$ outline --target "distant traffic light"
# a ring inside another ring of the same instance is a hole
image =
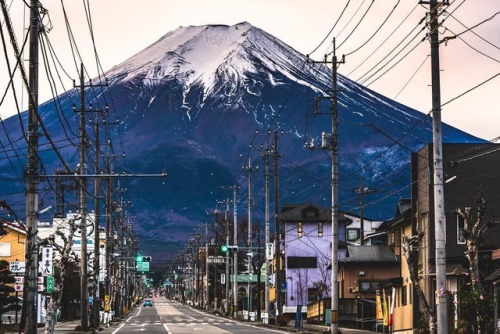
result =
[[[229,251],[236,251],[238,250],[238,246],[234,245],[223,245],[221,246],[221,250],[224,254],[225,253]]]

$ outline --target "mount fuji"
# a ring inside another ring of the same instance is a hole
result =
[[[113,143],[114,152],[104,147],[100,150],[118,156],[124,151],[126,159],[116,159],[112,169],[116,173],[155,174],[164,169],[169,173],[166,178],[123,178],[117,186],[128,189],[127,193],[134,204],[130,210],[143,252],[162,258],[168,257],[190,237],[195,227],[211,219],[207,212],[213,212],[218,201],[233,197],[226,188],[236,183],[239,187],[237,208],[239,217],[246,217],[249,160],[252,165],[253,208],[257,223],[263,221],[264,201],[265,158],[269,152],[273,153],[273,133],[278,132],[279,203],[311,202],[328,207],[330,202],[331,170],[331,150],[321,150],[322,132],[331,132],[332,117],[329,103],[332,92],[332,70],[323,64],[309,64],[305,56],[266,32],[246,22],[231,26],[215,25],[181,27],[168,33],[144,50],[106,72],[107,87],[86,87],[86,101],[95,107],[110,106],[110,114],[119,118],[119,125],[110,125],[106,139]],[[410,175],[410,154],[432,141],[432,125],[429,116],[395,102],[340,75],[338,79],[338,118],[339,198],[340,209],[356,214],[360,207],[359,196],[352,191],[361,184],[377,190],[366,197],[364,212],[367,217],[380,220],[392,218],[398,199],[409,195]],[[79,105],[79,90],[73,89],[40,106],[39,111],[45,127],[70,166],[74,169],[78,162],[78,117],[72,110],[72,105]],[[443,142],[476,143],[485,141],[443,123]],[[49,174],[62,165],[50,149],[40,149],[43,171]],[[24,135],[16,115],[6,120],[10,138],[19,139]],[[22,184],[10,184],[0,190],[3,197],[20,196]],[[15,175],[7,159],[0,159],[0,170],[3,177]],[[54,195],[49,191],[42,196],[50,204]],[[40,138],[42,148],[47,147],[48,137]],[[90,124],[87,133],[94,134]]]

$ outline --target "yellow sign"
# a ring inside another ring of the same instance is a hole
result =
[[[110,299],[109,295],[105,295],[104,298],[104,310],[105,312],[109,312],[110,311],[110,307],[109,303]]]

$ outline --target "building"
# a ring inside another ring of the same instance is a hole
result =
[[[376,320],[375,304],[377,292],[389,284],[393,284],[399,281],[400,256],[395,254],[389,246],[385,245],[348,245],[345,258],[339,262],[339,310],[341,319],[345,323],[349,323],[356,326],[357,328],[366,329],[374,328]]]
[[[330,209],[311,204],[284,204],[280,216],[284,232],[283,247],[284,280],[281,281],[286,283],[286,292],[284,298],[284,313],[295,313],[298,305],[303,305],[302,312],[306,312],[306,305],[330,297],[331,285],[331,256],[332,234],[331,226],[332,216]],[[363,218],[347,213],[339,212],[339,262],[345,263],[348,255],[348,245],[353,245],[354,248],[361,243],[361,238],[375,232],[382,222],[374,221],[367,218]],[[354,298],[357,296],[339,291],[345,297]],[[340,281],[341,286],[352,286],[352,282],[345,283]],[[346,277],[350,277],[349,273],[344,272]],[[357,272],[362,270],[356,267]],[[356,253],[353,249],[350,253]],[[340,317],[343,317],[341,309]]]
[[[395,285],[396,297],[393,318],[393,333],[414,333],[429,321],[425,318],[417,297],[417,291],[410,277],[410,265],[418,276],[421,289],[430,306],[435,310],[435,259],[433,165],[432,145],[428,145],[412,155],[411,170],[412,193],[410,208],[408,200],[401,200],[394,219],[388,222],[389,236],[389,244],[402,259],[400,271],[401,285]],[[458,327],[459,321],[463,314],[458,297],[468,266],[464,253],[466,249],[463,232],[465,223],[453,210],[469,207],[476,209],[476,199],[479,194],[488,201],[489,205],[483,218],[484,222],[498,221],[498,211],[496,207],[500,201],[500,178],[498,178],[498,166],[500,162],[500,145],[490,144],[443,144],[444,188],[444,201],[445,221],[447,289],[449,293],[448,327],[452,330]],[[500,247],[500,227],[496,226],[488,230],[480,249],[480,260],[482,279],[488,277],[495,269],[491,260],[492,252]],[[415,236],[419,233],[423,236],[417,247],[418,254],[409,264],[401,249],[403,236]]]

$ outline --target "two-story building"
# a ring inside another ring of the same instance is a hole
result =
[[[428,303],[435,310],[436,271],[435,252],[433,157],[432,145],[428,145],[412,155],[411,170],[412,191],[411,202],[407,199],[399,201],[395,218],[388,223],[388,243],[402,259],[400,271],[401,284],[395,286],[396,294],[392,325],[394,333],[414,333],[428,322],[420,305],[415,286],[410,277],[409,265],[413,268],[419,279],[418,283],[421,288]],[[467,275],[468,265],[465,255],[464,221],[453,210],[460,208],[471,207],[475,212],[477,195],[480,195],[489,202],[483,221],[488,222],[498,221],[498,211],[496,207],[500,201],[500,179],[498,175],[498,166],[500,162],[500,145],[492,144],[443,144],[444,188],[444,197],[446,252],[446,288],[449,292],[448,327],[452,330],[458,327],[461,316],[465,310],[461,309],[458,293]],[[488,230],[480,249],[480,260],[482,264],[482,279],[491,275],[491,253],[500,247],[500,229],[498,225]],[[409,264],[402,251],[402,236],[414,236],[421,232],[422,238],[415,250],[418,255]]]
[[[283,259],[286,282],[286,292],[284,302],[284,313],[295,313],[298,305],[303,305],[302,310],[305,314],[305,306],[312,303],[330,296],[331,288],[331,276],[332,216],[330,208],[326,208],[312,204],[284,204],[280,215],[280,219],[283,225],[284,235],[284,246]],[[355,300],[361,295],[361,291],[355,291],[354,286],[364,288],[363,280],[353,279],[354,274],[358,275],[365,270],[366,266],[372,267],[371,261],[377,262],[374,269],[366,270],[366,278],[376,281],[384,280],[392,275],[391,270],[381,267],[380,264],[390,262],[395,269],[397,260],[386,246],[361,246],[361,238],[375,232],[382,222],[372,220],[343,212],[339,212],[339,268],[342,267],[342,273],[339,277],[340,313],[341,320],[356,318],[356,311]],[[376,258],[370,258],[360,256],[357,247],[362,247]],[[364,297],[375,298],[375,292],[369,291],[362,292]]]

